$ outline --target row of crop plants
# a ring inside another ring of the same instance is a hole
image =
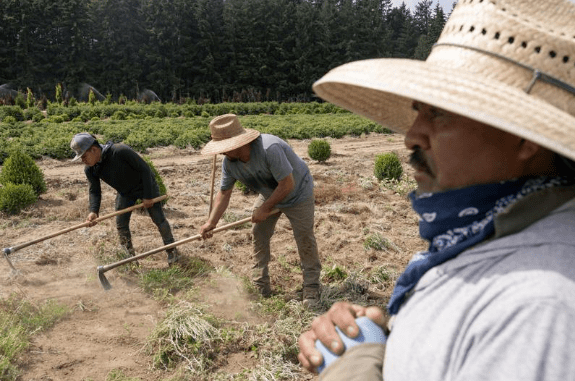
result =
[[[0,123],[0,164],[5,159],[11,146],[18,145],[28,154],[35,159],[45,156],[56,159],[65,159],[73,156],[69,144],[74,134],[85,131],[95,134],[103,141],[123,142],[142,153],[149,148],[173,145],[179,148],[191,147],[198,149],[210,140],[209,123],[213,116],[201,117],[189,118],[158,118],[125,120],[99,119],[84,122],[80,121],[61,123],[48,122],[32,123],[28,122]],[[328,114],[254,115],[239,116],[242,124],[245,128],[252,128],[264,133],[270,133],[285,139],[306,139],[330,137],[340,138],[346,135],[357,136],[371,132],[386,133],[390,131],[378,124],[362,117],[349,113]]]

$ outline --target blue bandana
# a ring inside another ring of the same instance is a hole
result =
[[[493,184],[479,185],[457,190],[438,193],[426,193],[418,195],[413,192],[409,195],[413,208],[421,217],[419,229],[421,237],[431,242],[427,251],[416,253],[398,279],[388,305],[388,312],[393,315],[397,313],[406,296],[414,287],[419,280],[428,270],[453,258],[466,249],[485,240],[494,233],[494,217],[499,213],[518,200],[532,193],[545,189],[557,186],[566,185],[572,182],[564,178],[559,178],[537,177],[539,178],[522,178]]]

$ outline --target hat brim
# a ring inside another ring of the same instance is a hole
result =
[[[483,75],[437,66],[421,61],[402,59],[373,59],[361,61],[357,61],[334,68],[313,85],[314,92],[322,98],[339,106],[375,121],[397,132],[405,134],[416,118],[416,113],[412,108],[412,101],[416,100],[473,119],[527,139],[569,158],[575,161],[575,117],[542,100],[520,90],[497,81],[488,79]]]
[[[202,155],[210,155],[225,153],[241,147],[253,141],[260,135],[259,131],[252,129],[245,129],[242,133],[236,136],[227,139],[216,141],[212,140],[205,145],[201,152]]]
[[[72,159],[70,160],[73,162],[78,161],[89,148],[85,150],[82,153],[78,154]]]

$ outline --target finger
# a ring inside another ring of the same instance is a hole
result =
[[[360,316],[365,316],[365,307],[344,302],[340,302],[333,305],[328,312],[329,315],[334,324],[338,326],[347,337],[354,338],[359,334],[359,328],[354,320]]]
[[[344,352],[344,347],[343,342],[335,329],[334,323],[327,314],[324,314],[315,318],[312,322],[311,326],[313,331],[318,339],[323,343],[325,347],[335,354],[339,355]]]
[[[366,316],[375,323],[381,326],[381,327],[385,327],[386,323],[386,319],[384,314],[382,310],[380,308],[373,306],[371,306],[366,308],[365,315]]]
[[[303,367],[310,371],[315,372],[317,367],[323,363],[323,359],[322,355],[320,351],[316,349],[315,345],[316,337],[313,331],[311,330],[303,333],[299,338],[298,343],[300,349],[300,353],[298,354],[298,358]]]

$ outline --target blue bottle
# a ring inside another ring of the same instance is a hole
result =
[[[387,337],[384,333],[382,328],[368,318],[366,317],[360,317],[355,320],[359,328],[359,333],[357,337],[352,339],[347,336],[336,326],[336,330],[338,333],[344,344],[345,350],[362,343],[385,343]],[[315,341],[315,346],[322,354],[324,361],[321,366],[318,367],[319,374],[336,359],[340,357],[329,350],[318,340]]]

